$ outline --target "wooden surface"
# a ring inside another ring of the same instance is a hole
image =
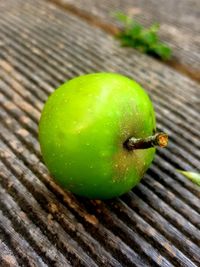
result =
[[[168,62],[168,64],[179,71],[188,75],[194,79],[200,81],[200,26],[200,0],[183,0],[179,1],[173,0],[125,0],[109,0],[111,1],[103,0],[100,1],[96,0],[79,0],[75,1],[71,0],[52,0],[50,1],[55,2],[88,20],[92,23],[94,23],[101,27],[105,28],[113,34],[116,32],[116,28],[121,26],[119,22],[117,22],[113,15],[116,11],[121,11],[133,17],[137,21],[148,27],[153,23],[158,22],[160,25],[160,29],[159,33],[161,40],[167,43],[173,49],[173,56],[172,60]]]
[[[130,49],[124,49],[108,34],[96,27],[90,25],[78,17],[46,1],[36,1],[9,0],[0,2],[0,38],[1,42],[0,57],[0,220],[0,266],[114,266],[185,266],[192,267],[200,265],[200,189],[178,173],[176,169],[200,171],[200,126],[199,122],[200,102],[200,88],[199,84],[151,58]],[[148,92],[153,101],[157,116],[158,129],[166,131],[170,137],[168,149],[158,150],[155,160],[140,184],[130,192],[117,199],[106,201],[91,201],[77,197],[61,189],[53,180],[42,161],[38,141],[38,122],[43,105],[49,94],[64,81],[81,74],[99,71],[108,71],[122,73],[138,81]]]

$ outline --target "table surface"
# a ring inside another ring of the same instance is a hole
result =
[[[198,83],[162,63],[155,60],[132,49],[121,48],[116,40],[110,35],[69,11],[49,1],[17,0],[0,1],[0,128],[0,266],[142,266],[200,266],[200,189],[178,173],[176,169],[192,171],[200,171],[200,125],[199,121],[200,103],[200,87]],[[158,149],[156,158],[139,185],[131,191],[119,198],[107,201],[91,201],[75,196],[56,185],[43,163],[38,142],[38,122],[43,105],[48,96],[63,82],[77,75],[101,71],[117,72],[128,76],[139,82],[148,92],[153,102],[157,117],[158,130],[166,131],[171,139],[167,149]]]

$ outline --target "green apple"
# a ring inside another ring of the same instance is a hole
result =
[[[123,194],[138,184],[154,158],[155,150],[154,145],[165,146],[165,135],[154,135],[156,131],[155,115],[152,103],[147,94],[138,83],[132,80],[119,74],[111,73],[95,73],[77,77],[61,85],[48,99],[43,109],[39,124],[39,140],[44,161],[49,170],[57,182],[63,187],[78,195],[94,199],[106,199],[115,197]]]

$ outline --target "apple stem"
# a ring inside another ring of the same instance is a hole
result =
[[[142,149],[146,149],[154,147],[158,147],[156,146],[163,148],[167,146],[168,142],[168,136],[167,134],[162,132],[159,132],[154,135],[144,138],[139,138],[139,139],[132,137],[127,140],[124,144],[125,147],[129,150]]]

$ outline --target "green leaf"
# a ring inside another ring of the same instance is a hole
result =
[[[115,17],[122,23],[124,27],[123,29],[117,37],[120,41],[122,46],[125,46],[132,47],[140,51],[140,52],[152,55],[155,57],[160,58],[163,60],[166,60],[170,58],[172,53],[171,49],[166,45],[160,42],[159,39],[157,32],[159,28],[159,24],[157,23],[152,24],[150,28],[145,28],[140,24],[135,21],[123,13],[121,12],[117,12],[116,14],[115,12]]]
[[[121,42],[121,46],[130,46],[130,44],[132,41],[131,42],[131,37],[128,35],[124,34],[120,34],[116,36],[118,37],[116,38],[120,39]]]
[[[182,174],[189,179],[194,183],[200,186],[200,174],[195,172],[190,172],[179,170],[177,170],[178,172]]]
[[[126,15],[123,13],[119,11],[120,12],[116,12],[112,15],[115,17],[117,18],[115,19],[117,19],[121,22],[125,23],[127,20],[127,15]]]
[[[126,15],[122,12],[118,11],[119,12],[116,12],[113,14],[114,18],[115,16],[117,20],[122,23],[127,27],[132,23],[132,19]]]
[[[153,32],[147,32],[143,34],[143,38],[146,43],[151,46],[152,45],[153,45],[157,42],[157,38],[158,39],[156,34]]]
[[[170,58],[171,56],[171,49],[167,46],[161,43],[157,43],[159,44],[155,44],[153,47],[154,52],[158,55],[164,60],[166,60]]]
[[[156,33],[157,33],[160,27],[159,23],[154,23],[154,25],[153,23],[149,29],[149,31]]]
[[[136,24],[131,26],[133,27],[128,30],[128,34],[130,34],[133,38],[133,39],[137,37],[141,34],[142,30],[142,26],[138,24]]]

